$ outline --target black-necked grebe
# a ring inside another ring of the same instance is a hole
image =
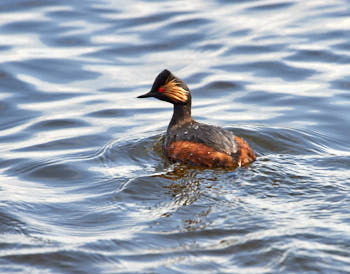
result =
[[[173,104],[174,108],[173,115],[167,130],[163,143],[163,151],[167,159],[171,162],[180,162],[193,165],[212,167],[231,167],[244,166],[253,162],[256,158],[254,152],[242,138],[236,136],[229,131],[222,128],[197,122],[191,117],[191,94],[189,89],[185,83],[180,79],[167,70],[163,70],[156,78],[153,84],[151,91],[137,98],[154,97]]]

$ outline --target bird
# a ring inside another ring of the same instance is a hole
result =
[[[190,90],[184,82],[166,69],[159,73],[155,79],[151,89],[148,93],[136,97],[141,98],[153,97],[166,102],[173,104],[173,114],[165,135],[162,145],[163,153],[170,163],[174,163],[178,162],[193,166],[198,166],[212,168],[233,168],[247,166],[256,160],[255,154],[246,141],[227,130],[220,127],[197,122],[192,118],[191,111],[192,98]]]

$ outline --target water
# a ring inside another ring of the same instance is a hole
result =
[[[349,1],[233,1],[217,0],[195,1],[57,1],[3,0],[0,4],[0,226],[0,268],[2,273],[116,273],[120,272],[163,273],[249,273],[300,272],[343,273],[350,272],[350,106],[350,22]],[[203,169],[167,164],[161,153],[161,140],[172,113],[171,105],[154,99],[135,99],[149,90],[156,75],[165,67],[187,82],[192,91],[194,118],[199,121],[222,126],[247,140],[258,155],[258,160],[247,169],[240,168],[233,171]]]

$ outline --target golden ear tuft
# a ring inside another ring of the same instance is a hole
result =
[[[173,79],[169,81],[163,86],[164,90],[163,94],[170,98],[173,101],[178,103],[180,102],[185,103],[188,99],[188,91],[177,85],[176,81],[177,80]]]

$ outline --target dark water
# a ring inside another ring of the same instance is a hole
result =
[[[1,0],[0,5],[0,221],[0,269],[2,273],[109,273],[126,272],[159,273],[258,273],[293,272],[350,273],[350,1],[224,1],[98,1]],[[248,168],[231,171],[189,168],[167,164],[161,154],[161,138],[171,117],[172,107],[166,103],[150,99],[139,100],[135,97],[148,91],[156,75],[166,67],[188,83],[192,90],[194,117],[199,121],[222,126],[245,138],[258,154],[258,160]]]

